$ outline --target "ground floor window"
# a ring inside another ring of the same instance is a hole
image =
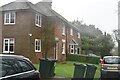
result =
[[[35,39],[35,52],[41,52],[41,40],[39,39]]]
[[[65,54],[65,41],[66,40],[62,39],[62,54]]]
[[[77,46],[75,45],[70,45],[70,53],[73,54],[77,54]]]
[[[14,53],[15,40],[14,38],[4,38],[3,42],[4,40],[3,45],[3,53]]]
[[[63,41],[62,46],[62,54],[65,54],[65,43]]]

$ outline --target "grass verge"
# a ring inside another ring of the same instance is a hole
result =
[[[68,78],[72,78],[74,73],[74,65],[72,64],[76,63],[80,63],[79,62],[75,62],[67,61],[63,63],[56,63],[55,68],[55,73],[56,75],[55,76]],[[95,73],[95,78],[99,78],[100,74],[100,64],[94,66],[97,66],[96,75]],[[39,65],[37,64],[33,65],[38,69],[39,69]],[[88,64],[86,63],[81,63],[84,64]]]

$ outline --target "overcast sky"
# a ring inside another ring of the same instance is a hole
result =
[[[52,0],[53,3],[52,6],[53,9],[60,14],[69,21],[77,20],[77,19],[81,21],[81,20],[88,25],[91,24],[95,25],[96,28],[98,28],[104,32],[105,30],[108,33],[112,33],[112,29],[113,30],[118,28],[118,1],[120,1],[120,0]],[[11,2],[16,0],[0,0],[0,6],[1,6],[10,2]],[[36,3],[42,0],[28,0],[33,3]]]

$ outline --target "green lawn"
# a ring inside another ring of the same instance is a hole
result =
[[[72,78],[73,77],[74,69],[74,65],[72,64],[77,63],[79,62],[74,62],[66,61],[68,62],[60,63],[56,63],[55,68],[55,73],[56,75],[55,76],[68,78]],[[97,70],[95,76],[95,78],[99,78],[100,72],[100,63],[99,65],[95,65],[97,66]],[[39,65],[35,64],[35,66],[38,70],[39,69]],[[85,64],[84,62],[83,64]]]

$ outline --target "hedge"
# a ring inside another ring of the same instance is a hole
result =
[[[99,64],[100,62],[100,57],[98,56],[89,56],[77,54],[67,54],[67,61],[71,61],[82,62],[93,64]]]

